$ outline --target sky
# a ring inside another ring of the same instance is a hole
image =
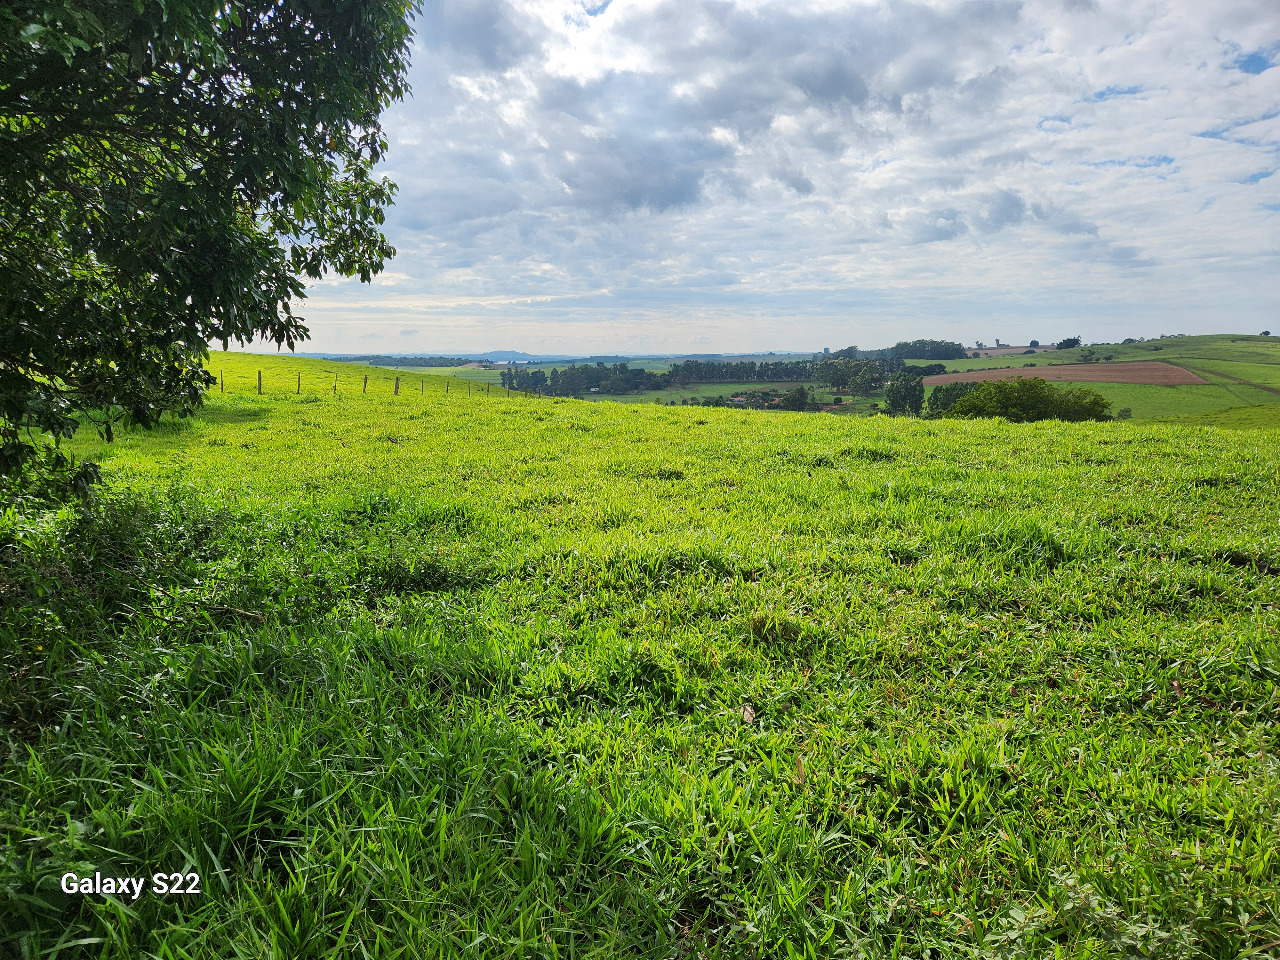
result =
[[[912,3],[810,0],[428,0],[417,20],[409,98],[383,115],[391,150],[381,171],[400,186],[384,229],[399,252],[371,285],[332,277],[312,284],[301,310],[313,333],[305,351],[455,354],[512,348],[533,353],[699,353],[874,348],[917,337],[1021,344],[1079,335],[1092,342],[1183,333],[1280,331],[1280,4],[1272,0],[926,0]]]

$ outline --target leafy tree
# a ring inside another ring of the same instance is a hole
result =
[[[935,386],[929,395],[925,407],[925,416],[931,418],[939,417],[946,413],[957,400],[978,388],[978,383],[959,381]]]
[[[948,341],[922,339],[909,342],[899,342],[892,350],[892,355],[907,359],[936,360],[947,360],[964,358],[966,354],[964,347],[959,343]]]
[[[923,366],[911,365],[904,365],[900,371],[905,373],[923,378],[926,377],[940,375],[946,373],[947,369],[945,363],[932,363]]]
[[[1077,337],[1072,337],[1061,340],[1056,345],[1057,350],[1065,350],[1075,348],[1081,345],[1081,338]]]
[[[921,412],[924,400],[924,387],[922,378],[908,373],[900,373],[887,383],[885,389],[886,407],[890,413],[901,414],[909,413],[918,416]]]
[[[292,306],[305,295],[303,281],[332,271],[368,281],[395,252],[379,229],[395,186],[370,172],[387,149],[378,114],[405,93],[414,0],[270,0],[18,0],[0,5],[0,472],[12,472],[33,457],[32,432],[68,438],[82,416],[92,419],[109,440],[113,421],[153,425],[165,410],[188,414],[212,380],[201,366],[211,340],[247,342],[259,337],[291,348],[308,333]]]
[[[1028,345],[1031,347],[1039,347],[1040,345],[1039,341],[1035,339],[1031,339]]]
[[[798,386],[782,395],[777,404],[777,409],[788,411],[806,411],[810,405],[810,398],[807,389],[803,386]]]
[[[1045,420],[1079,421],[1099,421],[1109,419],[1110,403],[1097,391],[1073,385],[1055,386],[1040,378],[1018,378],[983,382],[977,389],[957,399],[946,412],[947,417],[967,418],[998,417],[1017,423]]]
[[[870,396],[879,391],[886,381],[887,375],[887,367],[893,362],[887,359],[859,360],[844,358],[823,361],[817,364],[813,372],[814,379],[820,384],[828,386],[834,389],[847,390],[858,396]]]

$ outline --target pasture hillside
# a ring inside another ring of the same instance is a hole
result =
[[[1280,517],[1280,432],[1127,423],[1030,425],[758,413],[530,398],[424,376],[393,392],[394,375],[324,361],[214,355],[227,381],[197,417],[106,445],[83,434],[74,449],[104,462],[108,485],[92,502],[68,507],[12,496],[0,520],[0,712],[9,743],[0,784],[0,937],[17,956],[492,957],[1238,957],[1267,955],[1280,940]],[[62,893],[62,876],[149,876],[160,870],[199,873],[200,895],[123,898]]]

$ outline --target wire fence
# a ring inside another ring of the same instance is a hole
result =
[[[418,384],[411,383],[414,378],[401,375],[356,374],[329,372],[318,375],[301,373],[267,375],[261,368],[246,376],[242,371],[232,371],[230,377],[224,367],[212,372],[216,381],[209,391],[219,394],[270,396],[294,395],[371,396],[426,396],[432,394],[460,396],[505,396],[544,397],[555,396],[550,390],[525,391],[464,378],[431,376],[418,378]]]

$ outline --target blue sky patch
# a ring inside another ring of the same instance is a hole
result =
[[[1125,96],[1133,96],[1143,91],[1141,86],[1120,87],[1116,86],[1109,86],[1101,90],[1097,91],[1085,98],[1082,102],[1101,102],[1112,99]]]
[[[1233,66],[1242,72],[1253,75],[1261,74],[1274,65],[1269,56],[1259,50],[1236,60]]]
[[[1157,155],[1155,156],[1124,158],[1090,162],[1085,163],[1089,166],[1099,168],[1116,166],[1138,168],[1140,169],[1171,165],[1174,163],[1174,158],[1167,155]]]

